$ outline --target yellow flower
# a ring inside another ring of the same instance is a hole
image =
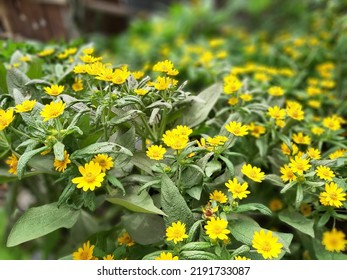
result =
[[[169,253],[162,252],[160,255],[161,256],[156,257],[155,260],[179,260],[178,256],[173,256],[172,253],[169,252]]]
[[[343,206],[342,201],[346,201],[346,194],[343,189],[333,182],[329,183],[331,184],[327,183],[325,185],[325,192],[321,192],[319,197],[322,204],[322,205],[327,206],[333,206],[338,208]]]
[[[169,77],[161,77],[159,76],[154,84],[154,88],[158,90],[166,90],[172,87],[176,86],[176,85],[178,81]]]
[[[72,254],[73,258],[73,260],[93,260],[93,251],[95,247],[95,245],[90,246],[90,241],[87,241],[87,243],[84,243],[82,248],[78,248],[78,251],[77,251]]]
[[[89,190],[94,191],[96,187],[101,187],[101,185],[104,179],[105,173],[102,172],[101,166],[93,161],[90,162],[85,164],[85,166],[79,166],[79,172],[80,172],[82,176],[80,177],[73,178],[72,181],[75,184],[77,184],[77,188],[83,188],[83,191],[87,191]]]
[[[141,79],[144,75],[145,73],[141,71],[135,71],[130,74],[137,80]]]
[[[228,104],[232,106],[236,105],[238,102],[238,98],[236,97],[232,97],[228,100]]]
[[[282,174],[281,179],[285,182],[290,181],[288,182],[296,181],[297,178],[291,168],[286,164],[284,166],[280,168],[280,173]]]
[[[250,195],[250,191],[247,190],[248,186],[248,184],[249,183],[245,182],[241,185],[242,184],[238,182],[237,178],[232,179],[234,180],[227,180],[229,181],[225,183],[225,185],[228,189],[228,191],[232,193],[233,197],[234,198],[236,199],[237,198],[241,200],[241,199],[246,198],[249,193]]]
[[[12,153],[12,155],[8,157],[8,158],[5,162],[8,166],[9,164],[10,170],[9,168],[8,173],[16,175],[17,173],[18,158],[17,158],[15,154]]]
[[[209,195],[210,200],[213,200],[223,204],[227,202],[227,200],[228,200],[226,195],[221,191],[215,190],[214,192]]]
[[[23,55],[20,59],[20,61],[24,62],[28,62],[32,60],[31,59],[30,56],[26,55],[24,57]]]
[[[282,143],[281,146],[282,153],[285,155],[292,155],[290,154],[294,155],[297,154],[299,150],[297,145],[293,143],[291,143],[291,147],[289,147],[284,143]]]
[[[105,256],[104,255],[103,260],[114,260],[114,255],[109,254]]]
[[[27,112],[31,111],[34,107],[36,103],[36,100],[26,100],[21,103],[22,104],[17,104],[15,108],[15,111],[19,113]]]
[[[62,161],[60,161],[56,159],[54,160],[54,164],[53,164],[56,170],[60,172],[64,172],[67,167],[68,164],[72,162],[71,161],[69,158],[69,155],[65,149],[64,151],[64,160]]]
[[[340,150],[337,150],[334,152],[330,154],[329,153],[329,158],[332,159],[338,159],[336,158],[344,157],[347,151],[347,150],[343,149],[338,149]]]
[[[123,69],[115,69],[112,81],[114,84],[118,84],[118,85],[122,84],[126,81],[130,74],[130,73],[126,68],[126,67],[121,68]]]
[[[277,119],[275,122],[276,126],[281,127],[279,128],[283,128],[286,124],[287,123],[283,120]]]
[[[309,163],[309,159],[302,158],[302,157],[298,155],[291,159],[290,160],[289,166],[293,172],[299,174],[299,175],[303,175],[303,172],[308,170],[311,166]]]
[[[269,231],[265,232],[262,228],[259,232],[255,232],[253,236],[252,245],[257,251],[258,253],[262,255],[264,259],[268,259],[277,258],[280,253],[283,246],[279,241],[278,243],[278,237],[272,235],[272,231]]]
[[[306,154],[312,159],[319,160],[321,157],[320,151],[317,149],[311,147],[307,149]]]
[[[310,204],[306,203],[302,203],[300,206],[300,211],[305,217],[309,216],[312,212],[312,206]]]
[[[134,240],[133,240],[129,234],[129,233],[126,232],[124,233],[119,237],[118,236],[117,242],[118,240],[119,245],[126,245],[128,247],[134,246],[135,244]]]
[[[138,95],[142,96],[147,94],[149,91],[149,89],[139,88],[141,89],[134,89],[134,92]]]
[[[330,116],[332,117],[327,117],[323,119],[323,126],[329,129],[330,130],[335,131],[340,129],[341,127],[340,119],[339,118],[335,116]]]
[[[316,126],[314,127],[312,127],[311,132],[315,135],[319,136],[320,135],[324,132],[324,129]]]
[[[102,57],[93,57],[95,56],[85,54],[84,56],[80,56],[79,58],[85,63],[92,63],[102,60]]]
[[[283,208],[283,204],[282,200],[281,200],[277,198],[273,198],[269,203],[269,207],[271,211],[275,212],[281,210]]]
[[[41,112],[40,113],[41,117],[44,118],[44,122],[49,120],[52,119],[56,118],[62,114],[63,114],[65,107],[66,104],[61,101],[55,102],[52,101],[50,104],[44,106]]]
[[[156,63],[153,67],[153,71],[161,72],[166,73],[171,76],[174,76],[178,74],[179,73],[178,70],[174,69],[174,66],[172,62],[168,60],[164,60],[166,61],[161,61]]]
[[[52,48],[48,48],[50,49],[46,49],[42,51],[37,54],[39,57],[43,57],[48,56],[54,53],[55,50]]]
[[[328,181],[332,181],[333,177],[335,177],[335,175],[333,171],[328,167],[320,165],[320,166],[317,167],[315,171],[316,171],[318,177],[321,179]]]
[[[185,148],[188,143],[189,140],[187,136],[180,134],[179,134],[177,130],[169,130],[167,131],[166,131],[162,138],[165,144],[173,149],[178,150]]]
[[[203,227],[206,229],[206,234],[213,240],[219,239],[222,240],[227,240],[228,238],[227,234],[229,234],[231,230],[227,229],[228,225],[228,222],[225,220],[218,217],[217,218],[213,217],[206,223],[208,224]]]
[[[325,247],[325,249],[331,252],[340,252],[345,250],[347,244],[347,240],[344,238],[346,237],[343,231],[338,230],[335,228],[333,228],[332,231],[327,231],[323,233],[323,236],[322,243]]]
[[[209,137],[207,139],[208,144],[213,147],[220,146],[224,145],[224,144],[228,139],[227,137],[219,135],[218,135],[214,137],[213,138]]]
[[[243,257],[241,256],[236,256],[235,255],[234,260],[251,260],[251,259],[244,256]]]
[[[240,93],[239,98],[246,102],[250,101],[254,98],[253,97],[252,95],[248,93],[243,93],[245,94],[241,94]]]
[[[64,91],[64,87],[65,86],[61,85],[54,84],[49,87],[44,87],[44,91],[48,94],[53,96],[57,96],[63,92]]]
[[[80,79],[76,78],[74,83],[72,85],[72,89],[76,92],[83,90],[83,83],[82,79]]]
[[[83,49],[82,53],[83,51],[83,54],[88,55],[90,55],[94,53],[94,48],[87,48]]]
[[[176,243],[182,241],[187,238],[188,238],[188,235],[186,233],[186,226],[185,224],[178,221],[177,223],[173,222],[171,226],[170,226],[166,229],[166,233],[167,241],[172,241],[176,244],[178,244]]]
[[[296,134],[295,135],[294,133],[292,137],[294,142],[298,144],[302,144],[309,145],[311,144],[311,139],[310,137],[305,135],[301,132],[300,132]]]
[[[268,112],[267,114],[272,118],[277,120],[282,119],[284,119],[286,115],[286,111],[277,106],[273,106],[275,107],[270,107],[268,108]]]
[[[14,119],[13,113],[14,111],[12,108],[5,111],[2,109],[0,109],[0,131],[4,130],[5,128],[9,126]]]
[[[148,147],[146,154],[150,159],[157,160],[162,160],[164,157],[165,152],[166,154],[166,149],[160,145],[150,145],[152,146]]]
[[[184,136],[188,137],[193,131],[192,129],[187,126],[183,125],[178,125],[177,127],[173,129],[174,132],[183,136]]]
[[[248,127],[251,132],[251,135],[255,137],[255,138],[259,138],[260,136],[266,132],[266,128],[264,126],[260,125],[258,125],[252,122],[252,123],[249,124]]]
[[[261,72],[256,72],[254,75],[254,79],[261,82],[265,82],[269,81],[271,77],[265,73]]]
[[[268,93],[273,96],[280,96],[284,95],[284,92],[283,88],[282,88],[278,86],[273,86],[268,89]]]
[[[232,75],[227,75],[229,76],[224,77],[224,85],[223,87],[224,93],[229,94],[235,93],[236,92],[241,88],[243,84],[242,83],[236,76]]]
[[[252,167],[251,164],[244,164],[242,167],[241,172],[245,175],[252,180],[256,182],[261,182],[264,180],[265,176],[264,172],[262,172],[260,168],[256,167]]]
[[[319,109],[321,106],[321,102],[316,100],[309,100],[308,102],[308,106],[313,107],[311,108]]]
[[[246,125],[242,125],[242,123],[241,122],[231,121],[230,123],[225,126],[226,130],[236,136],[244,136],[248,134],[249,127]]]
[[[290,118],[301,121],[302,120],[304,119],[304,112],[302,109],[302,105],[296,102],[289,102],[287,103],[286,112],[287,114]]]
[[[112,157],[111,157],[106,154],[97,154],[99,155],[95,155],[93,159],[91,160],[95,163],[99,164],[102,172],[107,172],[105,171],[112,169],[110,168],[114,167],[114,163]]]

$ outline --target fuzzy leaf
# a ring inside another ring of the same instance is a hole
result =
[[[281,211],[278,216],[281,221],[308,235],[314,238],[314,231],[313,227],[314,225],[314,221],[306,218],[300,214],[294,211],[291,211],[288,209]]]

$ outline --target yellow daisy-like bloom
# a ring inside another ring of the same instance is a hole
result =
[[[346,241],[344,232],[340,231],[333,227],[332,231],[327,231],[323,233],[322,243],[325,247],[325,249],[331,252],[340,252],[345,250],[347,243],[347,239]]]
[[[134,92],[138,95],[142,96],[146,95],[149,91],[149,89],[139,88],[141,89],[134,89]]]
[[[334,152],[330,154],[329,153],[329,158],[332,159],[338,159],[336,158],[344,157],[347,151],[347,150],[343,149],[338,149],[340,150],[337,150]]]
[[[259,138],[260,136],[266,132],[266,128],[264,126],[260,125],[258,125],[252,122],[252,123],[249,124],[248,127],[251,132],[251,135],[255,137],[255,138]]]
[[[273,96],[280,96],[284,95],[284,92],[283,88],[282,88],[278,86],[273,86],[268,89],[268,93]]]
[[[133,240],[129,234],[129,233],[126,232],[124,233],[119,237],[118,236],[117,242],[118,240],[119,245],[126,245],[128,247],[134,246],[135,244],[134,240]]]
[[[115,76],[115,74],[112,68],[102,68],[102,69],[98,75],[97,74],[96,79],[108,82],[111,82]]]
[[[283,246],[279,241],[278,243],[278,237],[274,236],[273,237],[272,231],[269,231],[265,232],[262,228],[259,232],[255,232],[253,236],[252,245],[257,251],[258,253],[262,255],[264,259],[268,259],[277,258],[280,253]]]
[[[28,62],[32,60],[31,59],[30,56],[26,55],[25,55],[21,57],[20,60],[20,61],[24,62]]]
[[[307,149],[306,154],[312,159],[319,160],[321,158],[321,154],[319,150],[311,147]]]
[[[135,71],[130,74],[137,80],[141,79],[145,74],[143,71]]]
[[[93,251],[95,247],[95,245],[90,246],[90,241],[86,241],[88,242],[84,243],[82,248],[78,248],[78,251],[77,251],[72,254],[73,258],[73,260],[92,260],[94,259],[93,255]]]
[[[304,112],[302,109],[302,105],[296,102],[288,102],[286,109],[286,112],[289,117],[296,120],[300,121],[304,119]]]
[[[48,56],[54,53],[56,51],[52,48],[48,48],[50,49],[46,49],[42,51],[37,54],[39,57],[43,57]]]
[[[294,142],[298,144],[302,144],[309,145],[311,144],[311,139],[310,137],[305,135],[301,132],[300,132],[296,134],[295,135],[294,133],[292,137]]]
[[[251,260],[251,259],[244,256],[236,256],[235,255],[234,260]]]
[[[119,85],[125,83],[130,74],[130,73],[126,68],[126,67],[121,68],[123,69],[115,69],[112,81],[114,84],[118,84]]]
[[[224,144],[228,139],[227,137],[219,135],[218,135],[214,137],[213,138],[209,137],[207,139],[208,144],[213,147],[220,146],[224,145]]]
[[[321,204],[325,206],[331,206],[336,207],[338,208],[343,206],[342,201],[346,201],[346,194],[342,188],[338,186],[335,182],[331,182],[330,184],[328,183],[325,184],[325,191],[320,193],[320,196],[319,196]]]
[[[178,221],[177,223],[173,222],[171,226],[170,226],[166,229],[166,233],[167,241],[172,241],[176,244],[178,244],[176,243],[182,241],[187,238],[188,238],[188,235],[186,233],[186,226],[185,224]]]
[[[166,90],[177,85],[178,81],[169,77],[161,77],[159,76],[154,84],[153,84],[155,89],[160,90]]]
[[[228,99],[228,104],[232,106],[236,105],[237,103],[238,105],[238,101],[239,101],[237,97],[230,97],[232,98]]]
[[[291,143],[291,147],[289,147],[284,143],[282,143],[281,146],[281,150],[284,155],[291,155],[291,154],[293,155],[297,154],[299,150],[297,145],[293,143]]]
[[[303,175],[303,172],[308,170],[311,166],[309,163],[309,159],[302,158],[302,157],[298,155],[294,157],[296,158],[291,158],[290,161],[289,166],[293,172],[299,174],[299,175]]]
[[[55,102],[52,101],[50,104],[44,106],[41,112],[40,113],[41,117],[44,118],[44,122],[49,120],[52,119],[56,118],[62,114],[63,114],[65,107],[66,104],[61,101]]]
[[[284,119],[286,115],[286,113],[285,109],[281,109],[280,107],[276,106],[272,107],[269,107],[268,110],[267,114],[272,118],[274,119],[281,120],[279,119]]]
[[[74,83],[72,84],[72,88],[75,92],[82,91],[83,89],[83,83],[82,79],[80,79],[76,78]]]
[[[8,173],[15,175],[17,174],[17,171],[18,159],[15,154],[12,153],[12,155],[8,157],[8,158],[5,162],[8,166],[9,164],[10,170],[9,168]]]
[[[328,167],[320,165],[320,166],[317,167],[315,171],[316,171],[318,177],[321,179],[328,181],[332,181],[332,180],[335,176],[334,172]]]
[[[109,254],[105,256],[104,255],[103,260],[114,260],[114,255]]]
[[[281,179],[285,182],[290,181],[288,182],[296,181],[297,177],[296,176],[290,167],[286,164],[284,166],[280,168],[280,173],[282,174]]]
[[[16,112],[20,113],[27,112],[31,111],[34,107],[36,103],[36,100],[26,100],[24,101],[20,104],[16,105],[15,110]]]
[[[249,183],[245,182],[242,184],[238,182],[237,178],[232,179],[234,180],[227,180],[229,181],[225,183],[225,185],[228,189],[228,191],[232,193],[233,197],[234,198],[236,199],[237,198],[241,200],[241,199],[246,198],[249,193],[250,195],[250,191],[247,190],[248,186],[248,184]]]
[[[73,184],[77,184],[77,188],[83,188],[83,191],[87,191],[89,190],[94,191],[96,187],[101,187],[101,185],[103,181],[106,174],[102,172],[101,166],[93,161],[90,162],[85,164],[85,166],[79,166],[79,171],[82,175],[81,177],[77,177],[72,179]]]
[[[169,252],[169,253],[162,252],[160,255],[161,256],[156,257],[155,260],[179,260],[178,256],[173,256],[172,253]]]
[[[218,202],[222,204],[226,203],[228,200],[227,196],[221,191],[215,190],[214,192],[209,195],[210,200],[213,200]]]
[[[324,133],[325,130],[323,128],[316,126],[311,128],[311,132],[315,135],[319,136],[320,135],[323,133]]]
[[[174,132],[183,136],[184,136],[188,137],[193,131],[192,129],[187,126],[183,125],[178,125],[177,127],[173,129]]]
[[[227,234],[231,233],[229,229],[227,229],[228,225],[228,222],[225,220],[218,217],[216,218],[212,217],[207,223],[208,224],[203,227],[206,229],[206,234],[213,240],[219,239],[222,240],[227,240],[228,238]]]
[[[64,91],[64,87],[65,86],[61,85],[54,84],[49,87],[44,87],[44,91],[48,94],[53,96],[57,96],[63,92]]]
[[[244,93],[244,94],[239,95],[239,98],[246,102],[248,102],[252,100],[253,98],[253,96],[252,95],[248,93]]]
[[[269,207],[271,211],[276,212],[282,209],[283,209],[283,204],[282,200],[281,200],[277,198],[273,198],[269,203]]]
[[[278,119],[275,121],[275,125],[281,128],[283,128],[286,124],[287,123],[283,120]]]
[[[257,167],[253,167],[249,164],[244,164],[242,167],[241,172],[245,175],[252,180],[256,182],[261,182],[263,181],[265,177],[265,173],[261,171],[261,169]]]
[[[241,81],[234,75],[229,75],[225,77],[224,78],[224,84],[223,89],[225,94],[231,94],[237,92],[243,85]]]
[[[85,54],[84,56],[80,56],[79,58],[85,63],[92,63],[97,62],[103,59],[101,58],[103,57],[93,57],[95,56]]]
[[[323,126],[329,129],[330,130],[335,131],[340,129],[341,128],[341,124],[339,118],[335,116],[330,116],[332,117],[327,117],[323,119]]]
[[[164,157],[165,152],[166,154],[166,149],[160,145],[150,145],[152,146],[148,147],[146,154],[150,159],[157,160],[162,160]]]
[[[225,126],[226,130],[236,136],[244,136],[248,134],[249,127],[246,125],[242,125],[242,123],[241,122],[231,121],[230,123]]]
[[[179,73],[178,70],[174,69],[174,66],[172,62],[168,60],[164,60],[166,61],[161,61],[156,63],[153,67],[153,71],[156,71],[166,73],[171,76],[174,76],[178,74]]]
[[[185,148],[188,143],[189,140],[187,136],[180,134],[177,131],[173,130],[169,130],[167,131],[166,131],[162,138],[165,144],[173,149],[178,150]]]
[[[14,119],[13,112],[14,114],[14,110],[12,108],[5,111],[1,109],[0,110],[0,131],[4,130],[5,128],[9,126]]]
[[[54,164],[53,164],[56,170],[60,172],[64,172],[67,167],[68,164],[72,162],[71,161],[69,158],[69,155],[65,149],[64,154],[64,160],[62,161],[60,161],[56,159],[54,160]]]
[[[98,154],[97,156],[96,154],[92,160],[92,161],[100,165],[102,172],[107,172],[105,171],[112,169],[110,168],[114,167],[114,163],[112,157],[111,157],[106,154]]]

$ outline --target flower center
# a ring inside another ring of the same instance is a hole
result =
[[[265,241],[263,244],[262,249],[263,251],[267,252],[271,251],[271,244],[269,242]]]
[[[336,193],[330,193],[329,196],[331,199],[332,200],[338,200],[338,197]]]
[[[84,179],[89,183],[93,182],[95,179],[95,177],[93,173],[92,172],[88,172],[84,175]]]

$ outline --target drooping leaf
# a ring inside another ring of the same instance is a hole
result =
[[[80,211],[73,210],[67,206],[62,206],[58,208],[56,203],[49,204],[37,207],[31,208],[24,213],[15,224],[12,229],[8,237],[7,244],[8,247],[12,247],[18,245],[27,241],[35,239],[45,235],[54,231],[60,228],[71,228],[76,222],[80,214]]]
[[[184,251],[180,253],[180,259],[187,260],[217,260],[219,259],[218,256],[212,253],[203,251]]]
[[[222,166],[221,167],[221,163],[217,160],[213,160],[209,162],[208,162],[205,168],[205,172],[207,177],[211,177],[211,175],[218,171],[220,171]]]
[[[106,200],[114,204],[120,205],[132,211],[136,212],[145,213],[149,213],[162,215],[166,215],[164,212],[155,206],[151,197],[147,192],[143,191],[139,193],[140,186],[131,186],[126,188],[126,195],[119,193],[118,195],[110,196],[106,197]]]
[[[314,231],[313,227],[314,225],[314,221],[310,219],[304,217],[304,216],[293,210],[286,209],[282,211],[281,211],[278,216],[281,221],[308,235],[314,238]]]
[[[19,158],[17,168],[17,175],[20,180],[23,176],[25,171],[25,168],[29,160],[35,155],[44,151],[48,149],[48,147],[42,147],[40,148],[26,152]]]
[[[60,161],[64,161],[64,153],[65,145],[59,141],[55,143],[53,147],[54,155],[56,160]]]
[[[250,211],[258,211],[263,214],[271,216],[272,215],[272,211],[269,208],[262,204],[258,203],[250,203],[246,204],[243,204],[238,206],[237,211],[238,213]]]

